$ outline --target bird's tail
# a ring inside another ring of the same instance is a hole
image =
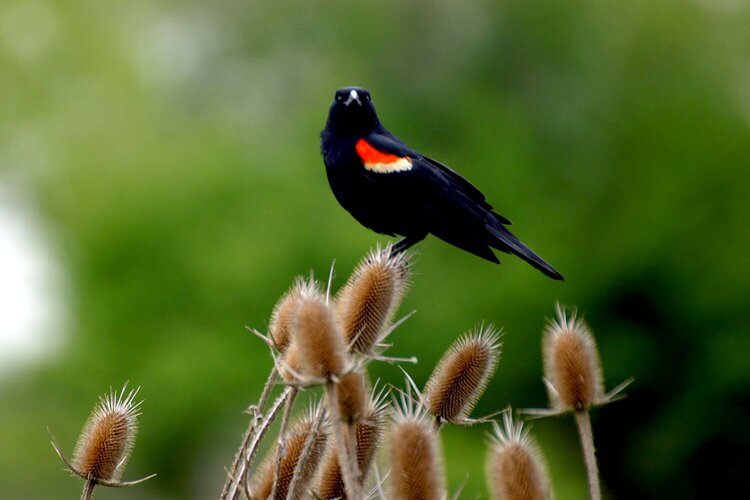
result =
[[[543,273],[553,279],[558,280],[564,280],[563,276],[548,263],[524,244],[507,229],[500,224],[487,225],[487,228],[491,236],[490,246],[498,250],[518,256]]]

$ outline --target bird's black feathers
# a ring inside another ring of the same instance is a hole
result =
[[[368,91],[358,87],[345,87],[337,91],[325,128],[321,134],[321,147],[329,183],[337,200],[361,224],[379,233],[405,237],[394,247],[400,252],[431,234],[459,248],[495,263],[500,262],[492,249],[516,255],[551,278],[562,280],[562,275],[526,246],[505,227],[511,224],[510,220],[496,213],[482,192],[452,169],[411,149],[382,126],[377,116]]]

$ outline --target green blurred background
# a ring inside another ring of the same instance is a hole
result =
[[[21,321],[22,338],[10,331],[18,290],[31,279],[10,280],[21,267],[5,261],[0,322],[0,481],[2,498],[78,498],[81,482],[66,476],[48,443],[48,425],[69,451],[97,396],[129,379],[144,399],[139,438],[125,478],[160,474],[136,490],[97,491],[100,498],[215,499],[248,418],[241,411],[257,397],[271,363],[266,349],[242,327],[265,327],[275,301],[298,273],[325,276],[334,258],[339,286],[362,255],[385,238],[361,228],[334,200],[325,177],[318,140],[335,88],[352,83],[370,88],[384,124],[412,146],[454,167],[481,188],[499,212],[514,220],[517,234],[565,274],[567,282],[555,283],[513,257],[497,267],[431,238],[420,244],[414,284],[401,311],[418,311],[393,337],[393,354],[419,356],[420,363],[409,370],[420,385],[453,338],[484,320],[505,329],[503,358],[476,415],[506,407],[545,407],[547,400],[541,377],[540,333],[557,300],[580,309],[597,334],[608,388],[633,375],[628,399],[593,412],[603,485],[608,498],[710,498],[722,483],[742,496],[750,496],[750,231],[750,4],[741,0],[592,1],[574,0],[316,2],[5,0],[0,6],[0,208],[16,230],[0,236],[10,248],[17,233],[32,243],[21,254],[41,261],[36,291],[44,300]],[[532,429],[546,455],[558,498],[584,498],[585,479],[572,418],[535,421]],[[451,490],[466,482],[462,499],[487,495],[482,472],[487,428],[448,429],[443,438]],[[398,368],[380,365],[373,371],[387,382],[401,383]]]

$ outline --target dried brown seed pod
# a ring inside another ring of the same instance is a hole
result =
[[[429,412],[441,422],[462,423],[471,411],[487,385],[497,365],[500,353],[499,333],[490,326],[462,336],[444,354],[427,383],[423,395],[423,400]]]
[[[324,295],[316,291],[304,294],[301,298],[292,322],[293,342],[299,349],[299,357],[303,375],[317,379],[329,379],[334,376],[344,373],[349,367],[350,361],[339,326]]]
[[[88,419],[77,442],[73,457],[73,467],[79,475],[92,479],[113,482],[119,481],[132,451],[137,432],[137,420],[140,404],[134,401],[138,390],[131,390],[126,396],[124,387],[119,394],[112,391],[105,397],[101,398]]]
[[[487,468],[486,475],[492,498],[503,500],[548,500],[552,497],[549,478],[545,464],[541,454],[535,443],[524,428],[522,422],[514,421],[510,409],[504,414],[503,428],[493,421],[493,437],[487,461]]]
[[[291,331],[294,315],[299,304],[301,297],[309,293],[314,288],[314,284],[309,280],[298,278],[293,285],[277,302],[273,310],[269,324],[268,331],[270,339],[278,350],[283,353],[287,348],[291,341]]]
[[[564,310],[558,305],[556,319],[551,321],[545,329],[543,342],[544,370],[552,406],[557,411],[582,411],[605,400],[601,365],[595,341],[589,327],[583,320],[577,319],[574,312],[569,319]]]
[[[445,499],[447,494],[440,445],[436,428],[423,409],[413,402],[402,400],[402,405],[395,410],[390,443],[391,477],[392,498],[399,500],[424,499]]]
[[[391,247],[376,248],[359,263],[347,282],[338,295],[336,303],[336,313],[340,321],[348,345],[355,351],[362,353],[369,353],[377,342],[382,340],[408,286],[409,274],[409,260],[407,255],[403,253],[392,254]]]

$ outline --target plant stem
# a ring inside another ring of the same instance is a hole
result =
[[[358,456],[357,452],[358,448],[357,435],[357,423],[346,423],[346,425],[348,436],[348,451],[347,449],[349,463],[352,470],[352,474],[356,482],[358,491],[361,485],[361,474],[359,469]]]
[[[222,500],[226,499],[235,500],[238,496],[239,490],[239,486],[243,479],[247,470],[251,464],[255,454],[262,439],[277,415],[283,405],[294,389],[291,387],[287,386],[274,402],[269,410],[268,414],[262,422],[257,430],[248,446],[243,448],[242,457],[234,474],[231,478],[231,482],[225,495],[222,495]]]
[[[272,489],[270,497],[272,500],[276,499],[277,492],[279,485],[280,473],[282,460],[285,453],[286,443],[286,433],[291,413],[296,397],[299,392],[296,387],[293,389],[286,401],[279,432],[275,469]]]
[[[256,406],[252,406],[248,409],[253,413],[248,428],[243,436],[242,444],[236,454],[234,460],[220,496],[221,500],[225,500],[228,498],[234,499],[234,496],[229,496],[230,489],[232,489],[233,481],[241,467],[242,459],[255,433],[256,429],[262,418],[262,414],[264,410],[276,381],[278,373],[274,366],[270,372],[267,380],[258,402]]]
[[[338,405],[338,398],[335,384],[331,381],[327,381],[325,387],[325,391],[336,447],[339,463],[346,492],[347,498],[357,500],[361,499],[356,463],[356,456],[351,457],[346,442],[346,424],[342,421]]]
[[[96,482],[92,479],[87,479],[84,485],[83,492],[82,490],[81,500],[89,500],[92,498],[93,492]]]
[[[589,414],[587,410],[575,411],[575,416],[580,438],[582,449],[587,470],[588,479],[589,495],[591,500],[601,500],[601,495],[597,463],[595,455],[595,451],[592,428]]]

